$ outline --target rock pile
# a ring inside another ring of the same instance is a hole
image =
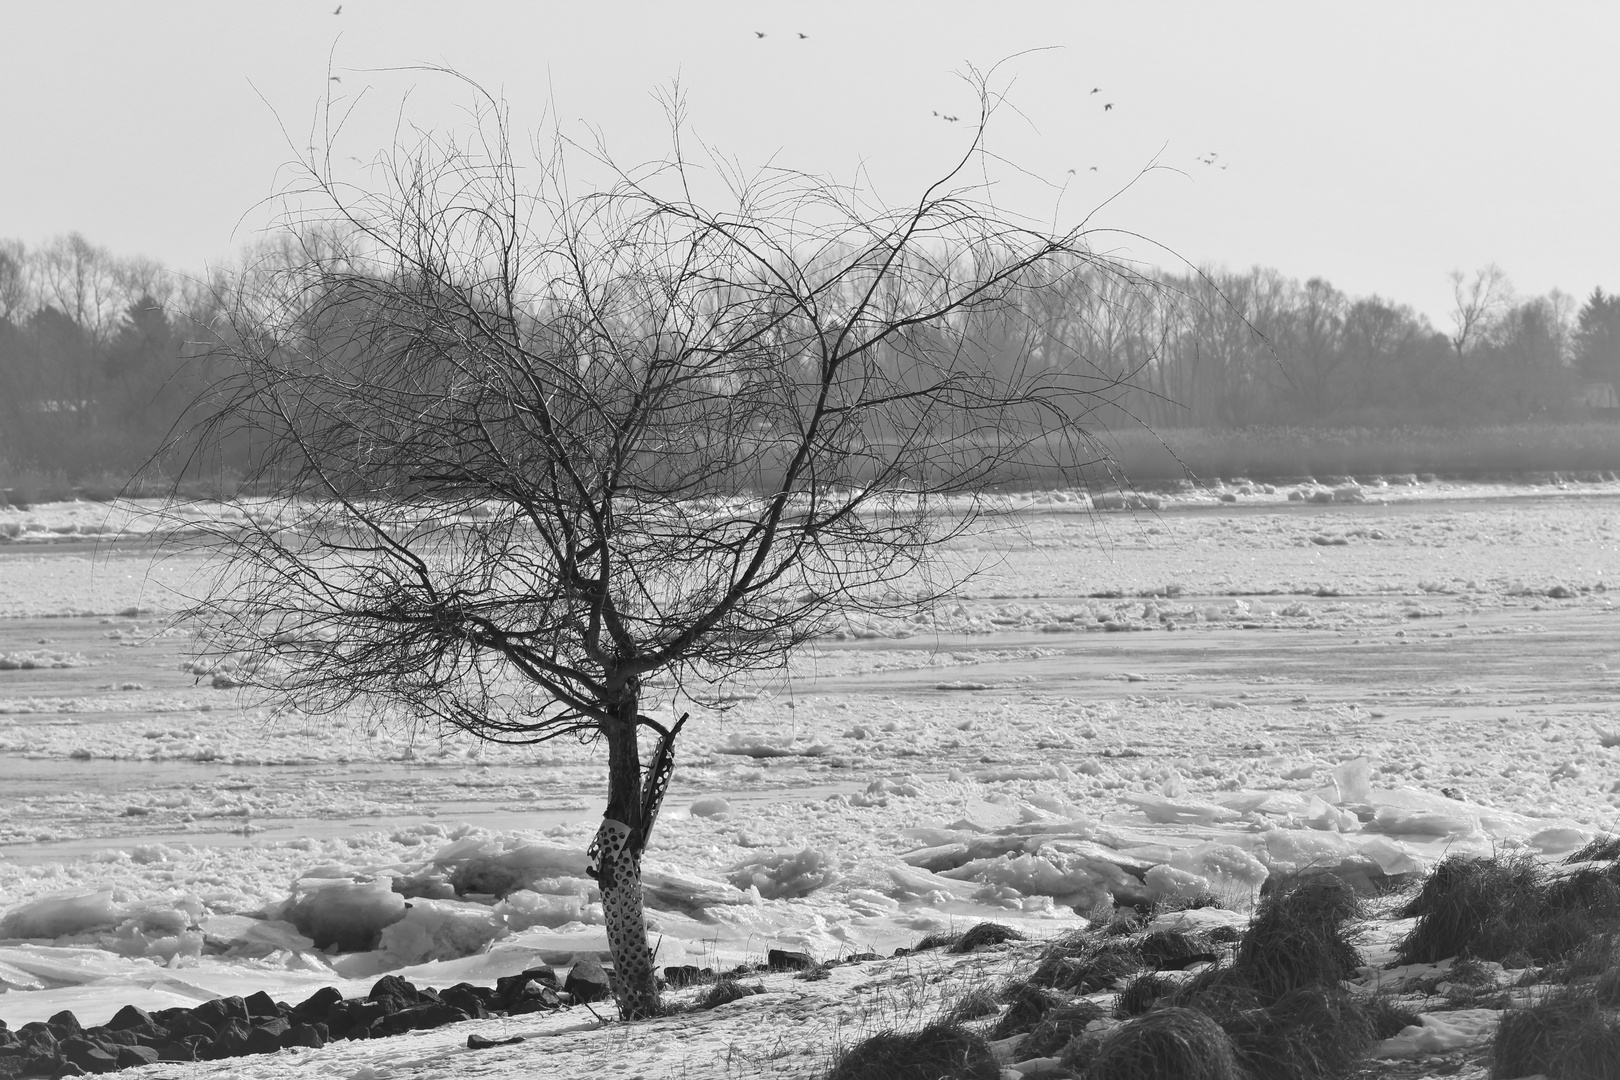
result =
[[[467,1020],[554,1010],[570,1004],[600,1000],[610,995],[609,974],[594,960],[576,962],[562,986],[549,966],[498,979],[494,988],[463,983],[442,990],[420,988],[393,974],[379,979],[366,997],[346,999],[335,988],[325,987],[295,1006],[275,1001],[266,993],[215,999],[192,1008],[173,1008],[152,1013],[127,1005],[105,1024],[86,1029],[70,1010],[10,1031],[0,1020],[0,1079],[79,1076],[163,1062],[203,1061],[274,1052],[291,1047],[319,1047],[332,1040],[385,1037]]]

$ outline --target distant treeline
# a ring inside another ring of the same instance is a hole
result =
[[[1318,277],[1301,283],[1270,269],[1216,270],[1130,282],[1101,279],[1080,269],[1025,297],[1015,319],[987,321],[984,332],[1004,339],[1008,362],[1071,366],[1109,386],[1096,417],[1118,434],[1145,424],[1177,449],[1178,432],[1187,429],[1182,460],[1206,476],[1229,471],[1196,459],[1212,433],[1247,431],[1262,442],[1267,428],[1301,433],[1354,430],[1376,443],[1378,431],[1474,429],[1620,417],[1620,299],[1595,288],[1582,304],[1562,293],[1516,298],[1500,271],[1492,267],[1453,279],[1455,306],[1441,330],[1409,307],[1374,296],[1351,298]],[[163,446],[188,406],[217,376],[212,347],[230,329],[230,299],[243,281],[218,272],[209,280],[174,274],[148,259],[115,255],[74,234],[36,248],[0,240],[0,489],[21,483],[116,487]],[[173,477],[184,458],[184,446],[156,471]],[[205,462],[211,476],[228,476],[239,462]],[[1436,467],[1414,459],[1389,464],[1411,470]],[[1409,445],[1442,444],[1427,435]],[[1547,461],[1539,467],[1586,467]]]

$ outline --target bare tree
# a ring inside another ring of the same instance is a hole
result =
[[[982,140],[996,97],[981,84],[981,120],[962,159],[913,203],[892,209],[816,176],[777,170],[730,183],[715,209],[690,194],[705,179],[676,144],[670,159],[582,196],[569,195],[562,166],[574,154],[611,167],[605,154],[563,142],[521,176],[498,103],[486,98],[476,151],[427,139],[393,155],[385,189],[355,198],[313,159],[278,255],[238,280],[217,357],[230,371],[198,404],[200,449],[245,438],[256,455],[246,488],[262,500],[245,529],[218,534],[228,559],[216,590],[191,612],[214,647],[251,657],[256,687],[315,714],[358,711],[516,744],[568,737],[606,744],[609,790],[589,864],[601,890],[621,1015],[646,1018],[660,1008],[642,916],[640,862],[669,779],[680,725],[648,682],[656,674],[690,702],[717,704],[726,681],[778,664],[850,611],[914,614],[952,587],[926,573],[938,543],[971,527],[992,486],[1076,476],[1100,456],[1087,416],[1113,378],[1086,364],[1031,360],[1037,331],[981,339],[972,328],[1038,311],[1030,296],[1081,273],[1143,285],[1128,268],[1093,253],[1082,230],[1055,235],[1006,216],[963,177],[995,165]]]
[[[1512,288],[1502,270],[1493,263],[1475,272],[1471,278],[1465,278],[1461,271],[1453,271],[1450,276],[1454,300],[1451,316],[1454,326],[1450,339],[1457,356],[1461,357],[1472,346],[1477,344],[1494,319],[1512,300]]]
[[[26,313],[30,290],[29,286],[26,248],[19,240],[0,240],[0,322],[11,322],[19,320]]]

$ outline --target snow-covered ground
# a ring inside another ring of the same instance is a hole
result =
[[[855,620],[772,682],[738,687],[732,709],[690,721],[646,867],[659,963],[727,967],[783,946],[826,957],[911,944],[924,933],[990,918],[1049,936],[1108,904],[1209,888],[1240,907],[1266,877],[1311,864],[1369,879],[1417,871],[1448,851],[1522,847],[1556,856],[1620,821],[1620,648],[1607,582],[1620,583],[1620,483],[1549,485],[1408,484],[1224,488],[1162,497],[1157,509],[1094,512],[1080,495],[1049,493],[955,544],[949,557],[982,569],[957,600],[906,624]],[[106,540],[141,519],[134,508],[62,504],[1,513],[0,659],[0,1018],[13,1026],[70,1007],[88,1024],[131,1002],[155,1008],[257,989],[294,1002],[324,984],[361,994],[386,969],[428,986],[484,979],[606,948],[583,852],[600,813],[604,768],[592,748],[561,743],[516,750],[355,728],[243,706],[228,666],[196,665],[165,619],[203,568],[198,555]],[[865,965],[693,1018],[615,1033],[583,1030],[589,1014],[498,1022],[583,1055],[653,1055],[621,1075],[809,1075],[861,1023],[855,983],[880,979]],[[344,1075],[520,1070],[522,1045],[462,1059],[465,1035],[433,1034],[282,1055]],[[786,1011],[804,1018],[792,1053],[766,1054]],[[709,1060],[717,1044],[774,1065],[725,1071]],[[314,940],[381,933],[376,950],[335,953]],[[242,1071],[224,1063],[164,1068],[190,1076]],[[692,1067],[665,1062],[674,1038]]]

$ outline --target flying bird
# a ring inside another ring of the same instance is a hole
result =
[[[342,82],[341,77],[333,75],[335,76],[329,76],[329,81],[338,82]]]
[[[1114,107],[1113,103],[1106,103],[1104,107],[1105,111],[1111,111]]]
[[[1093,87],[1089,94],[1096,94],[1100,92],[1100,87]]]
[[[959,119],[959,117],[952,115],[945,115],[941,118],[949,122],[957,122]]]
[[[343,4],[339,4],[336,8],[332,13],[335,16],[341,14]]]
[[[801,32],[797,33],[797,37],[801,40],[807,39],[808,35]]]
[[[1089,171],[1094,171],[1092,172],[1098,171],[1098,167],[1094,166],[1089,167]]]
[[[754,31],[757,39],[764,39],[766,36],[766,32]]]

